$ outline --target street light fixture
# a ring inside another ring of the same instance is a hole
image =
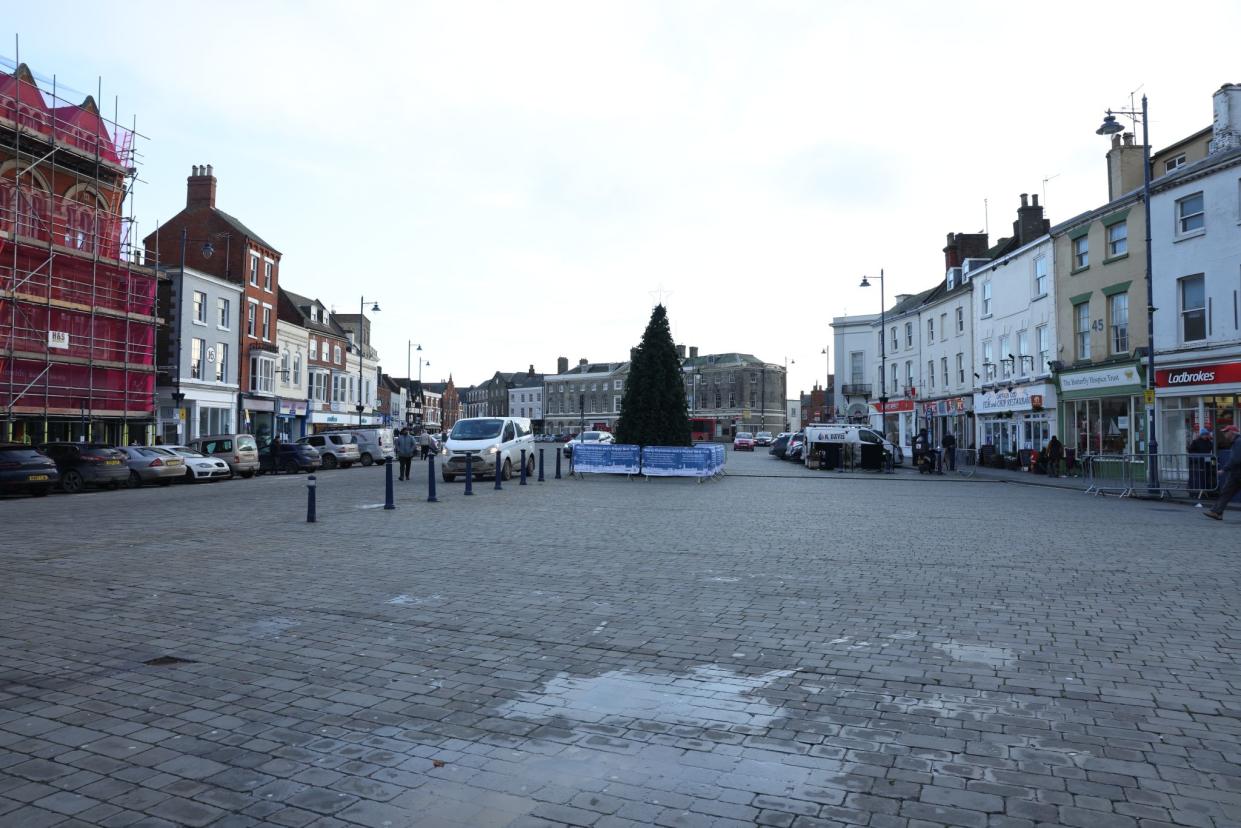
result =
[[[1145,402],[1147,417],[1147,480],[1150,493],[1160,491],[1160,482],[1158,466],[1158,445],[1156,437],[1155,404],[1154,316],[1151,235],[1151,172],[1148,107],[1147,97],[1144,93],[1141,100],[1141,110],[1107,110],[1103,122],[1095,132],[1099,135],[1113,135],[1123,131],[1124,127],[1116,121],[1115,115],[1120,114],[1141,122],[1143,133],[1143,201],[1145,228],[1145,273],[1147,300],[1147,330],[1148,336]]]
[[[880,333],[881,363],[880,387],[881,429],[886,440],[887,432],[887,405],[888,399],[886,389],[886,316],[884,292],[884,272],[882,268],[878,277],[881,297],[881,312],[880,316],[881,328]],[[871,287],[868,278],[864,276],[860,286],[864,288]]]
[[[825,423],[828,417],[828,400],[827,396],[831,373],[830,364],[830,346],[825,346],[820,353],[825,356],[825,378],[822,416]]]
[[[363,424],[363,413],[365,406],[363,399],[363,359],[364,353],[362,345],[362,335],[364,328],[363,322],[366,302],[371,301],[372,305],[371,312],[376,313],[381,311],[376,300],[367,300],[360,296],[360,303],[359,318],[356,336],[356,342],[359,360],[358,402],[356,406],[358,417],[358,424],[360,428]]]

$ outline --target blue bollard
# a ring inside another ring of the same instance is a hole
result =
[[[436,491],[435,458],[435,454],[429,454],[428,459],[428,493],[427,502],[437,502]]]
[[[468,496],[473,495],[472,487],[473,477],[472,467],[473,465],[473,452],[467,452],[466,474],[465,481],[465,489],[464,494]]]
[[[521,467],[519,485],[528,485],[527,480],[526,458],[527,454],[527,450],[523,448],[521,451]]]
[[[307,483],[308,496],[307,507],[307,522],[311,523],[316,522],[316,476],[312,474],[308,476]]]
[[[540,447],[539,451],[538,476],[538,482],[545,482],[544,471],[544,449]]]
[[[495,463],[494,490],[502,490],[502,452],[498,452],[495,457]]]
[[[391,458],[385,458],[385,499],[384,510],[395,510],[393,486],[392,467],[392,462]]]
[[[556,453],[556,458],[554,479],[562,479],[561,469],[562,449],[557,446]]]

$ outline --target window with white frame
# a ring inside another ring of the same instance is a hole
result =
[[[230,299],[221,297],[217,299],[217,328],[224,330],[229,330],[231,325],[230,316]]]
[[[999,355],[1002,368],[1002,375],[1007,378],[1012,373],[1013,367],[1013,362],[1011,358],[1010,339],[1008,335],[1002,335],[999,340]]]
[[[1165,174],[1169,173],[1186,164],[1186,155],[1183,153],[1168,159],[1164,162],[1165,170]]]
[[[1076,351],[1075,349],[1076,360],[1090,360],[1090,320],[1089,301],[1073,305],[1074,328]]]
[[[270,341],[271,337],[271,321],[272,309],[264,306],[262,314],[262,338],[267,341]]]
[[[905,322],[905,330],[906,348],[912,348],[914,343],[913,338],[913,326],[912,322]]]
[[[269,261],[264,261],[264,290],[271,293],[272,285],[273,263]]]
[[[275,360],[269,355],[262,355],[256,354],[251,356],[250,365],[250,391],[270,393],[273,389],[273,381],[275,365]]]
[[[992,288],[990,280],[983,282],[981,289],[982,298],[981,311],[981,315],[985,317],[991,315],[992,311]]]
[[[1121,256],[1127,253],[1127,221],[1122,221],[1108,226],[1106,231],[1108,256],[1110,258]]]
[[[215,368],[215,381],[222,383],[228,383],[229,347],[228,343],[217,343],[216,351],[217,357]]]
[[[320,358],[322,362],[329,362],[330,347],[330,343],[326,340],[321,341]]]
[[[1187,234],[1204,229],[1205,224],[1204,203],[1203,193],[1199,192],[1176,201],[1177,221],[1177,234]]]
[[[1048,362],[1050,358],[1049,330],[1047,325],[1041,325],[1036,327],[1036,342],[1038,350],[1038,360],[1036,373],[1040,373],[1048,370]]]
[[[947,319],[947,313],[940,313],[940,325],[939,323],[940,337],[941,341],[946,339],[948,330]]]
[[[302,365],[302,355],[300,349],[293,354],[291,384],[294,386],[300,386]]]
[[[248,303],[247,331],[248,336],[253,337],[255,336],[256,328],[256,311],[257,305],[254,303]]]
[[[888,384],[888,388],[892,393],[896,393],[898,389],[898,384],[897,380],[898,368],[897,364],[893,363],[890,367],[889,374],[890,372],[890,380]]]
[[[905,385],[906,389],[914,387],[913,361],[906,361],[905,366],[905,373],[906,381]]]
[[[991,340],[987,340],[983,342],[983,380],[993,379],[995,375],[996,369],[993,359],[993,345]]]
[[[193,321],[200,324],[206,324],[206,293],[201,291],[193,291]]]
[[[1072,256],[1073,270],[1080,270],[1089,266],[1089,243],[1087,235],[1082,235],[1072,240]]]
[[[957,334],[962,334],[964,331],[964,308],[959,306],[955,309],[956,321],[956,328]]]
[[[947,356],[941,357],[941,373],[942,385],[946,390],[950,384],[949,379],[949,373],[948,360]]]
[[[1181,321],[1181,333],[1183,342],[1199,341],[1205,339],[1207,334],[1204,277],[1203,273],[1179,279],[1178,287]]]
[[[1028,331],[1022,330],[1017,333],[1017,357],[1019,365],[1017,367],[1024,375],[1025,357],[1030,355],[1029,350],[1029,342]]]
[[[190,375],[191,379],[203,379],[203,372],[202,367],[205,348],[205,340],[198,338],[191,338],[191,344],[190,367]]]
[[[333,360],[334,364],[342,364],[342,351],[341,346],[338,344],[333,347]]]
[[[1048,294],[1048,260],[1046,256],[1039,256],[1034,259],[1033,265],[1034,271],[1034,296],[1039,297]]]
[[[934,334],[935,326],[934,317],[929,317],[927,320],[927,339],[928,343],[934,343]]]
[[[894,351],[899,349],[899,345],[898,330],[894,325],[891,329],[891,349]]]
[[[291,365],[290,354],[287,349],[286,349],[281,352],[280,363],[281,374],[287,383],[290,376]]]
[[[251,285],[258,286],[259,282],[258,280],[259,258],[258,253],[252,253],[250,260],[250,274],[249,281]]]
[[[864,353],[860,351],[855,351],[850,353],[850,383],[856,385],[860,385],[864,383]]]
[[[935,371],[934,360],[928,360],[927,365],[928,387],[932,389],[935,387]]]
[[[1108,297],[1108,310],[1110,334],[1111,354],[1117,354],[1129,353],[1128,323],[1128,293],[1117,293]]]
[[[965,373],[963,353],[956,353],[956,367],[958,382],[959,385],[964,385],[966,380]]]

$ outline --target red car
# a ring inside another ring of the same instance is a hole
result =
[[[752,433],[746,432],[738,432],[734,438],[733,445],[734,451],[747,450],[753,452],[755,448],[755,441]]]

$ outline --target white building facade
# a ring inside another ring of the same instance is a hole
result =
[[[306,435],[307,396],[309,387],[308,368],[309,333],[305,328],[280,318],[277,322],[277,337],[278,359],[275,375],[277,414],[277,433],[281,440],[288,442]]]

